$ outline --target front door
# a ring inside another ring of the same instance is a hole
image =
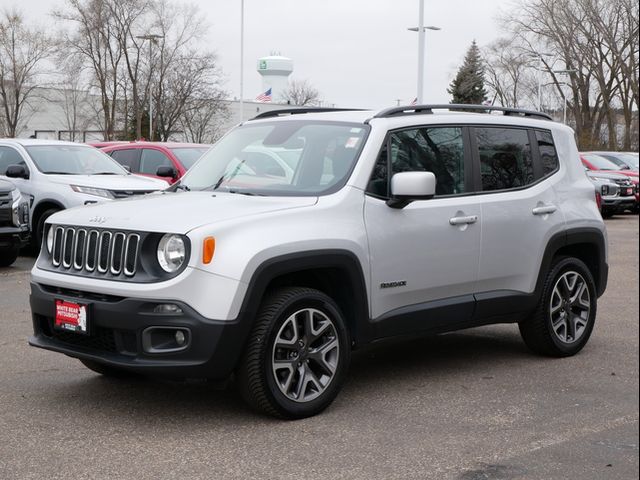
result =
[[[469,153],[465,140],[466,129],[459,127],[420,127],[391,132],[376,164],[365,200],[365,221],[370,251],[372,293],[370,306],[378,337],[425,330],[465,322],[471,318],[474,302],[473,295],[477,279],[481,237],[480,218],[481,209],[475,197],[467,194],[472,183]],[[415,201],[402,209],[389,208],[386,203],[389,193],[389,179],[393,174],[407,171],[432,171],[437,179],[436,196],[429,200]]]

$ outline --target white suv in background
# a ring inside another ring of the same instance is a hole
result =
[[[594,188],[584,173],[571,129],[538,112],[483,106],[422,106],[390,108],[379,112],[308,109],[267,112],[237,127],[216,143],[180,181],[163,194],[58,213],[47,220],[45,244],[32,271],[31,302],[34,330],[29,344],[76,357],[90,369],[109,376],[131,372],[156,376],[225,379],[234,374],[244,398],[253,406],[275,416],[294,419],[319,413],[336,397],[345,377],[353,348],[390,337],[444,332],[493,323],[517,323],[525,343],[536,353],[559,357],[575,354],[585,346],[595,324],[597,299],[606,289],[608,270],[605,226],[596,204]],[[284,151],[293,172],[244,167],[246,152]]]
[[[10,179],[30,201],[32,241],[40,246],[45,221],[50,215],[63,209],[142,194],[166,188],[167,184],[161,180],[132,175],[111,158],[93,147],[75,143],[50,140],[22,139],[0,139],[0,179]]]

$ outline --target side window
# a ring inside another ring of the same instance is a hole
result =
[[[0,175],[5,175],[7,170],[8,166],[13,165],[21,165],[27,168],[26,164],[20,154],[13,148],[4,146],[0,146]]]
[[[115,160],[121,165],[129,168],[131,172],[139,172],[139,158],[140,150],[136,149],[123,149],[121,150],[115,150],[110,152],[110,156]]]
[[[517,188],[533,183],[534,179],[534,174],[531,149],[527,130],[523,129],[496,127],[474,127],[479,154],[482,191],[490,191]]]
[[[413,171],[429,171],[434,173],[437,179],[436,190],[436,196],[461,194],[465,192],[464,183],[464,145],[461,127],[425,127],[395,132],[390,135],[388,147],[383,148],[374,169],[369,185],[369,192],[378,196],[388,196],[388,189],[389,177],[397,173]],[[391,173],[387,174],[387,155],[389,156]]]
[[[173,165],[169,158],[163,153],[160,151],[146,148],[142,150],[140,162],[140,173],[156,175],[158,168],[162,166],[173,166]]]
[[[543,176],[547,176],[557,170],[559,165],[559,161],[551,133],[547,131],[536,130],[535,133],[543,169]]]

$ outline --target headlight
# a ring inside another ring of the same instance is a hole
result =
[[[184,240],[181,236],[174,234],[165,234],[158,243],[157,256],[158,262],[162,269],[168,273],[176,272],[183,264],[186,258],[186,249]]]
[[[54,241],[54,230],[55,230],[53,226],[50,226],[47,234],[46,241],[46,247],[49,254],[51,255]]]
[[[28,224],[29,218],[29,208],[28,203],[17,188],[11,191],[12,205],[12,224],[16,227],[20,227],[24,225]]]
[[[82,186],[74,185],[70,185],[73,191],[80,193],[111,199],[115,198],[113,194],[109,190],[91,187]]]

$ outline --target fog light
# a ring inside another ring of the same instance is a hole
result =
[[[154,307],[154,313],[163,314],[181,315],[183,312],[181,308],[177,305],[173,304],[159,304]]]
[[[152,326],[145,329],[142,333],[142,344],[144,352],[153,354],[174,353],[187,349],[190,343],[191,334],[189,328],[179,327]]]

